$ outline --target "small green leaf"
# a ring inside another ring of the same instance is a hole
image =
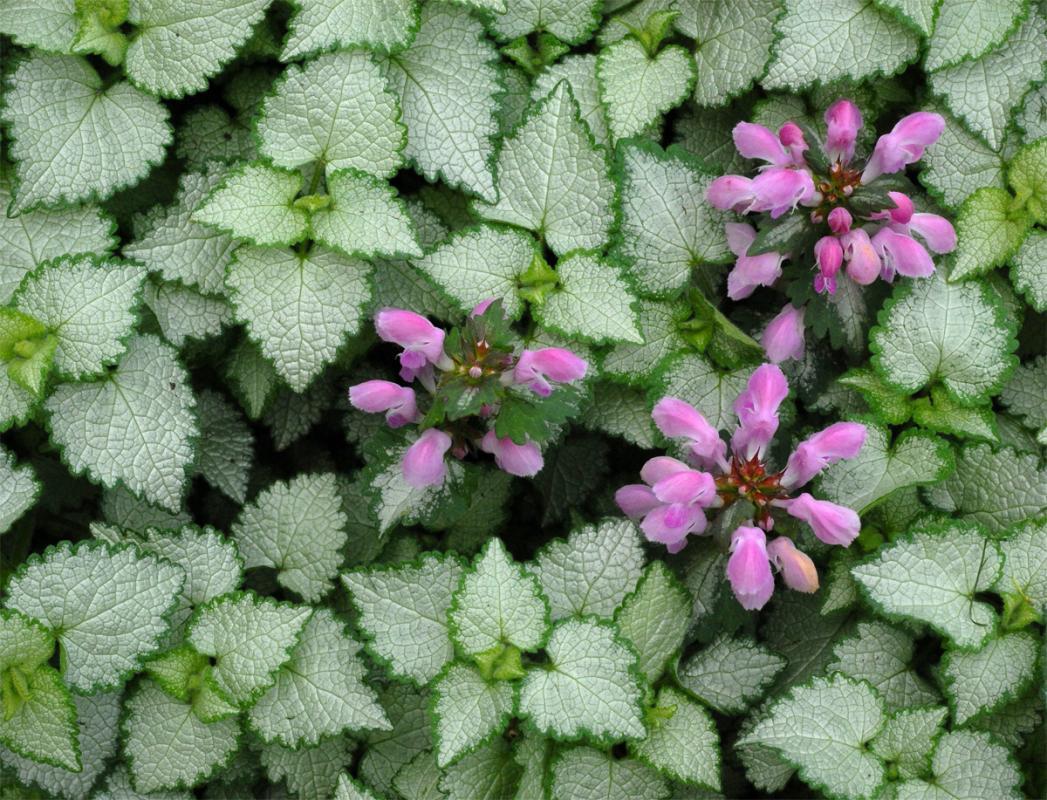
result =
[[[359,776],[382,794],[391,794],[393,790],[393,780],[397,773],[417,756],[428,758],[435,770],[435,757],[431,752],[431,727],[427,710],[427,696],[406,685],[393,683],[379,693],[380,702],[392,725],[392,729],[388,731],[371,731],[365,738],[367,746],[360,761]]]
[[[17,465],[12,455],[0,445],[0,535],[5,532],[24,514],[34,505],[40,492],[41,487],[35,476],[34,471],[27,465]]]
[[[740,714],[753,702],[761,698],[772,681],[783,669],[786,660],[749,638],[732,638],[722,633],[711,644],[694,654],[678,668],[678,678],[683,687],[720,712],[726,714]]]
[[[963,725],[973,718],[983,716],[999,709],[1009,701],[1021,695],[1034,678],[1038,644],[1030,632],[1017,632],[989,638],[977,651],[948,651],[942,659],[941,672],[956,725]]]
[[[1047,614],[1047,518],[1018,524],[1010,531],[1008,536],[999,543],[1004,557],[1003,568],[994,588],[1002,596],[1016,592],[1042,614]]]
[[[593,254],[581,252],[573,254],[559,261],[556,271],[561,284],[533,311],[541,324],[547,329],[568,337],[576,337],[591,343],[643,342],[637,323],[636,299],[617,267]]]
[[[522,771],[514,759],[512,746],[502,737],[495,737],[491,742],[466,755],[444,771],[439,786],[445,800],[476,800],[480,798],[507,798],[512,796]]]
[[[917,778],[929,771],[931,754],[942,729],[942,725],[948,715],[948,711],[945,707],[904,709],[891,716],[886,722],[880,732],[870,744],[870,749],[884,761],[894,764],[900,778],[905,779]]]
[[[294,203],[302,184],[302,175],[296,171],[276,168],[265,164],[247,164],[229,173],[192,216],[193,221],[205,224],[255,244],[268,246],[291,245],[305,238],[308,230],[308,214]]]
[[[1047,181],[1047,138],[1041,138],[1021,148],[1011,159],[1007,174],[1008,182],[1017,194],[1016,202],[1022,204],[1039,225],[1047,225],[1047,190],[1043,189]]]
[[[671,716],[650,726],[648,737],[636,745],[636,756],[661,773],[686,784],[703,786],[715,790],[720,789],[720,776],[719,737],[711,715],[682,692],[667,686],[659,691],[655,702],[657,708],[671,710]]]
[[[292,795],[302,798],[331,797],[335,792],[340,775],[348,768],[351,757],[351,741],[346,737],[327,738],[315,746],[304,746],[298,749],[286,748],[277,743],[261,746],[260,759],[271,782],[285,782]]]
[[[950,276],[950,280],[960,280],[985,273],[1009,260],[1018,251],[1033,220],[1024,209],[1015,206],[1014,198],[1005,190],[988,186],[977,191],[968,198],[961,207],[957,219],[957,231],[958,241],[955,265]]]
[[[311,224],[315,239],[349,256],[368,258],[378,255],[389,257],[420,257],[422,252],[417,242],[413,223],[403,203],[388,184],[371,176],[351,170],[333,172],[327,180],[330,203],[327,207],[312,214]]]
[[[615,621],[621,635],[632,644],[639,657],[639,668],[653,686],[664,672],[670,660],[681,648],[688,628],[692,597],[662,562],[652,562],[645,571],[633,592],[628,595],[615,613]]]
[[[75,704],[58,671],[43,663],[30,671],[23,672],[18,666],[8,667],[0,678],[0,693],[3,709],[0,719],[0,743],[26,758],[76,772],[82,771]]]
[[[475,668],[456,663],[450,665],[434,683],[432,711],[435,721],[437,765],[444,768],[502,731],[508,723],[515,706],[514,688],[506,682],[488,682]]]
[[[173,282],[161,282],[154,280],[146,282],[143,293],[143,301],[156,319],[165,339],[176,347],[181,348],[190,339],[202,340],[214,337],[221,333],[222,329],[233,322],[232,310],[224,297],[203,295],[195,289]]]

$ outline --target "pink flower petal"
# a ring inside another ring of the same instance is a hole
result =
[[[804,309],[799,309],[788,303],[779,314],[769,323],[762,336],[761,343],[770,361],[776,364],[789,359],[803,359],[805,343],[804,318]]]
[[[847,276],[860,285],[869,285],[880,275],[882,263],[873,246],[868,234],[864,229],[854,229],[840,237],[844,250],[844,256],[847,263],[846,272]]]
[[[885,227],[873,237],[872,244],[879,256],[885,269],[909,277],[927,277],[934,273],[934,263],[924,247],[911,237]]]
[[[858,514],[851,509],[831,502],[817,499],[808,493],[804,493],[793,499],[785,501],[777,501],[778,505],[785,508],[790,515],[807,523],[812,529],[816,537],[827,544],[847,546],[857,537],[860,531],[860,520]]]
[[[740,300],[750,296],[759,286],[769,286],[775,283],[782,274],[782,264],[785,258],[780,253],[769,252],[755,256],[740,256],[728,276],[727,285],[727,295],[733,300]]]
[[[746,122],[739,122],[734,128],[732,134],[735,145],[739,153],[746,158],[762,160],[776,166],[783,167],[788,165],[791,160],[779,139],[772,131],[762,125]]]
[[[763,172],[752,181],[751,190],[755,197],[750,209],[759,212],[768,212],[774,220],[787,212],[796,208],[798,204],[811,200],[815,193],[814,183],[810,173],[805,170],[773,168]]]
[[[953,225],[945,218],[936,214],[924,213],[914,213],[909,222],[909,229],[923,238],[929,249],[936,253],[943,254],[953,251],[957,244],[957,236]]]
[[[648,460],[641,469],[641,478],[647,485],[652,486],[670,476],[679,473],[691,471],[691,467],[679,460],[668,456],[657,456]]]
[[[781,573],[786,586],[792,590],[808,593],[814,593],[819,587],[819,579],[817,570],[812,560],[805,554],[796,548],[791,540],[785,537],[778,537],[768,545],[767,550],[771,562]]]
[[[717,498],[715,480],[708,473],[690,470],[667,476],[653,484],[652,490],[660,502],[667,503],[697,504],[706,507]]]
[[[689,440],[689,452],[699,466],[710,468],[717,465],[725,466],[726,445],[715,428],[692,406],[678,398],[663,397],[655,406],[652,412],[652,418],[659,430],[668,438],[685,438]]]
[[[766,545],[766,537],[764,532],[758,528],[743,525],[733,532],[730,546],[731,552],[727,567],[727,576],[733,591],[740,604],[747,610],[757,610],[763,607],[774,592],[774,579],[771,570]]]
[[[867,433],[866,427],[860,423],[846,422],[838,422],[809,437],[799,444],[788,460],[781,482],[785,488],[791,490],[804,485],[829,465],[843,459],[855,458],[864,444]]]
[[[722,210],[731,210],[737,213],[746,213],[752,206],[755,201],[755,195],[752,188],[752,180],[746,177],[737,175],[725,175],[714,180],[707,189],[706,196],[708,202],[716,208]]]
[[[861,112],[854,103],[846,99],[840,99],[831,105],[826,111],[824,117],[827,127],[826,153],[831,161],[839,161],[844,164],[848,163],[854,155],[855,141],[863,123]]]
[[[401,465],[403,476],[408,484],[417,488],[434,485],[442,484],[446,476],[445,455],[452,445],[452,439],[447,433],[435,428],[429,428],[409,447],[404,456]]]
[[[488,431],[481,441],[481,449],[493,455],[497,466],[505,472],[512,475],[522,477],[534,477],[542,468],[544,463],[540,448],[533,442],[518,444],[508,437],[498,438],[493,431]]]
[[[615,495],[615,501],[624,514],[635,521],[641,518],[660,504],[649,487],[642,484],[631,484],[619,488]]]
[[[755,370],[748,382],[747,387],[738,397],[733,406],[740,423],[732,439],[732,449],[737,456],[747,459],[763,452],[777,431],[779,420],[777,413],[779,406],[788,394],[788,384],[780,368],[774,364],[763,364]]]

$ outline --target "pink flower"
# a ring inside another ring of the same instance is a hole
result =
[[[649,540],[667,545],[671,552],[678,552],[685,544],[686,537],[691,533],[701,533],[705,529],[706,519],[702,509],[718,501],[715,482],[711,475],[692,469],[678,459],[662,456],[650,459],[642,468],[641,475],[646,485],[635,484],[622,487],[616,493],[616,502],[625,514],[640,523],[641,529]]]
[[[802,359],[805,345],[804,328],[804,309],[787,304],[777,316],[769,323],[762,336],[761,343],[770,361],[776,364],[789,359]]]
[[[740,604],[747,610],[757,610],[763,607],[771,597],[774,587],[774,581],[770,566],[764,531],[752,526],[744,525],[736,529],[732,535],[730,547],[731,554],[727,566],[727,575],[733,591]]]
[[[701,506],[676,503],[660,505],[648,513],[639,525],[648,540],[666,545],[667,549],[670,553],[678,552],[685,546],[687,536],[691,533],[702,533],[706,525],[706,518]]]
[[[705,468],[716,466],[726,469],[726,443],[720,438],[719,433],[693,406],[677,398],[665,397],[657,402],[652,412],[652,417],[659,430],[668,438],[684,438],[688,440],[688,455],[698,465]]]
[[[386,412],[386,419],[391,428],[397,428],[410,423],[418,422],[422,417],[417,408],[414,389],[383,380],[372,380],[350,387],[349,398],[351,405],[359,410],[371,413]]]
[[[788,150],[791,156],[792,164],[799,166],[803,166],[805,162],[803,154],[808,148],[804,135],[800,127],[791,121],[784,124],[779,128],[778,137],[783,146]]]
[[[768,545],[767,550],[771,563],[779,570],[787,587],[796,591],[807,593],[814,593],[819,587],[819,580],[817,570],[812,560],[805,554],[796,548],[792,541],[786,537],[778,537]]]
[[[816,192],[811,174],[807,170],[772,168],[763,172],[752,180],[751,189],[755,197],[750,207],[755,212],[769,212],[772,219],[776,219],[800,204],[812,200]]]
[[[756,230],[746,223],[726,223],[725,228],[729,246],[737,258],[735,265],[728,277],[727,286],[727,296],[733,300],[743,299],[751,295],[756,288],[773,284],[781,276],[784,257],[781,253],[770,252],[755,256],[746,255],[749,248],[756,237]]]
[[[706,192],[707,201],[716,208],[722,210],[731,210],[737,213],[747,213],[752,207],[756,200],[756,196],[753,190],[753,181],[749,178],[737,175],[725,175],[716,179],[711,183]]]
[[[856,105],[846,98],[837,101],[826,110],[824,117],[827,127],[826,153],[831,161],[838,161],[844,164],[848,163],[853,157],[857,135],[863,124],[862,116]]]
[[[784,148],[778,136],[764,126],[747,122],[739,122],[734,128],[732,134],[735,146],[740,154],[747,158],[762,160],[773,166],[782,167],[789,166],[791,162],[791,156]]]
[[[909,230],[921,236],[933,252],[941,254],[953,251],[957,244],[957,236],[954,228],[948,220],[938,215],[929,213],[913,213],[908,225]]]
[[[413,487],[420,488],[432,485],[442,484],[446,476],[445,455],[452,445],[452,439],[447,433],[435,428],[429,428],[409,447],[404,456],[401,465],[403,475],[406,482]]]
[[[661,505],[649,486],[638,484],[631,484],[619,488],[614,495],[616,503],[625,515],[630,518],[638,521],[655,508]]]
[[[843,248],[839,240],[833,236],[824,236],[815,243],[814,250],[815,258],[819,271],[814,281],[814,287],[817,292],[833,294],[836,289],[836,276],[843,262]]]
[[[404,352],[399,356],[402,368],[401,378],[410,381],[426,366],[439,364],[446,358],[443,351],[445,332],[435,326],[425,317],[410,311],[387,308],[379,311],[375,316],[375,327],[379,337],[385,341],[397,344],[404,348]]]
[[[537,474],[542,468],[544,463],[540,448],[534,442],[527,442],[521,445],[514,443],[510,437],[498,438],[493,431],[488,431],[481,440],[481,449],[485,452],[490,453],[494,456],[496,465],[505,472],[512,475],[522,477],[531,477]]]
[[[858,514],[851,509],[825,500],[818,500],[808,493],[802,493],[794,499],[775,501],[778,506],[785,509],[790,515],[807,523],[812,529],[816,537],[827,544],[848,546],[860,533],[860,520]]]
[[[836,234],[844,234],[850,231],[853,220],[852,216],[848,210],[842,206],[838,206],[828,213],[827,222],[832,232]]]
[[[881,261],[874,248],[867,232],[862,229],[854,229],[840,237],[844,252],[844,257],[847,263],[846,273],[852,280],[861,285],[871,284],[879,276],[881,269]]]
[[[531,390],[543,397],[548,396],[553,391],[549,381],[560,383],[572,382],[584,378],[587,370],[587,362],[566,349],[549,347],[536,350],[525,350],[520,356],[513,373],[513,379],[515,383],[528,385]]]
[[[716,487],[714,479],[708,473],[687,469],[664,477],[652,484],[652,490],[655,496],[660,502],[667,503],[697,504],[705,508],[716,499]]]
[[[924,247],[911,237],[885,227],[875,235],[871,242],[879,256],[883,266],[883,275],[886,280],[893,279],[895,272],[908,277],[927,277],[934,273],[934,263]]]
[[[747,459],[761,455],[777,431],[779,421],[777,410],[788,393],[788,384],[780,368],[773,364],[763,364],[755,370],[748,382],[747,387],[736,400],[733,407],[741,423],[732,438],[732,449],[735,455]]]
[[[921,159],[926,147],[936,142],[944,129],[945,121],[941,115],[928,112],[916,112],[901,119],[888,134],[879,137],[871,157],[862,176],[862,183],[867,184],[880,175],[898,172],[908,165]]]
[[[804,485],[828,466],[842,459],[850,459],[857,456],[865,442],[867,431],[864,425],[851,422],[838,422],[809,437],[799,444],[791,455],[781,479],[782,486],[791,490]]]

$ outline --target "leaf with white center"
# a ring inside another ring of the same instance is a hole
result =
[[[884,380],[898,390],[912,394],[931,384],[941,383],[957,402],[969,406],[986,400],[999,391],[1017,361],[1012,353],[1016,346],[1014,324],[989,288],[978,282],[949,283],[938,273],[927,279],[902,283],[880,315],[880,325],[869,334],[873,364]]]
[[[422,255],[412,221],[402,201],[386,182],[355,170],[333,172],[327,179],[330,202],[328,206],[314,213],[311,219],[313,238],[350,256],[369,257],[379,255],[387,257],[416,257]]]
[[[522,770],[514,759],[512,746],[502,737],[496,737],[491,742],[463,757],[444,771],[439,786],[446,800],[501,800],[512,797]]]
[[[343,773],[339,776],[337,787],[334,796],[334,800],[380,800],[371,791],[368,787],[352,778],[348,773]]]
[[[617,140],[638,134],[667,111],[680,104],[689,95],[695,80],[694,61],[683,47],[675,45],[667,46],[651,59],[641,42],[632,37],[627,37],[602,50],[597,61],[597,74],[601,90],[601,98],[606,108],[612,134]]]
[[[492,28],[500,39],[513,39],[537,31],[546,31],[567,44],[579,44],[589,38],[600,19],[601,0],[506,0],[506,13],[500,13],[492,18]]]
[[[135,790],[146,793],[179,787],[190,787],[202,781],[232,757],[239,744],[239,724],[235,717],[212,723],[201,722],[193,712],[192,705],[175,699],[164,692],[151,680],[143,680],[125,704],[126,717],[123,726],[123,749],[127,757]]]
[[[566,80],[579,107],[581,120],[587,125],[596,142],[605,147],[610,147],[610,137],[605,110],[600,100],[600,91],[596,75],[597,56],[592,54],[573,54],[545,67],[535,78],[530,90],[531,101],[536,102],[550,94],[561,80]]]
[[[692,597],[662,562],[651,562],[633,592],[627,596],[615,614],[615,622],[622,636],[632,644],[638,655],[638,667],[652,686],[664,672],[670,659],[681,649],[688,628]]]
[[[1032,221],[1028,214],[1013,211],[1014,200],[1008,191],[999,188],[990,187],[976,190],[961,206],[956,220],[957,238],[957,252],[950,278],[956,281],[987,273],[995,267],[1003,265],[1016,253],[1024,241]]]
[[[998,594],[1020,593],[1031,605],[1042,613],[1047,613],[1047,518],[1018,524],[999,545],[1004,557],[1003,569],[995,586]]]
[[[16,43],[26,47],[34,46],[43,50],[61,53],[67,52],[71,47],[77,31],[76,9],[74,0],[0,0],[0,32],[12,36]]]
[[[144,277],[142,268],[82,256],[74,259],[63,258],[51,263],[29,276],[15,294],[14,303],[17,309],[40,321],[58,338],[53,364],[60,373],[78,379],[100,372],[124,352],[124,344],[136,320],[135,310]]]
[[[971,518],[985,525],[992,531],[1000,531],[1016,523],[1041,515],[1047,506],[1047,470],[1041,467],[1036,456],[1019,452],[1007,447],[994,450],[988,445],[969,445],[962,450],[957,461],[955,474],[926,490],[926,498],[937,508]]]
[[[102,788],[94,796],[94,800],[192,800],[192,793],[184,790],[178,790],[151,792],[147,795],[139,793],[133,788],[128,767],[124,765],[117,765],[108,775]]]
[[[65,459],[75,473],[82,473],[110,488],[120,482],[146,499],[173,511],[180,508],[186,481],[186,472],[193,459],[191,440],[197,436],[197,425],[192,412],[194,400],[186,372],[177,359],[174,349],[154,336],[132,337],[115,371],[96,382],[70,383],[60,385],[45,404],[50,420],[53,441],[63,449]]]
[[[665,710],[668,718],[660,718],[651,725],[647,737],[635,746],[637,757],[671,779],[691,785],[697,785],[716,790],[720,788],[720,758],[719,737],[711,715],[700,705],[676,689],[666,686],[658,692],[654,707]]]
[[[840,641],[834,648],[834,659],[826,668],[828,673],[839,672],[856,679],[868,681],[882,695],[887,711],[894,711],[907,707],[930,705],[940,700],[937,692],[910,667],[915,646],[913,637],[903,630],[880,622],[859,623],[856,634]]]
[[[5,532],[25,513],[36,503],[41,487],[31,467],[27,465],[17,465],[12,455],[0,445],[0,535]]]
[[[260,21],[271,0],[223,0],[218,4],[205,0],[137,0],[129,5],[128,21],[137,28],[127,49],[124,66],[130,80],[150,92],[165,97],[178,97],[206,89],[209,78],[234,57],[238,49],[251,35],[253,26]]]
[[[538,578],[545,596],[549,600],[552,621],[575,615],[593,615],[610,618],[627,594],[632,591],[642,572],[644,556],[636,526],[627,520],[607,519],[594,525],[588,525],[572,532],[567,540],[556,540],[542,548],[528,567]]]
[[[897,14],[900,19],[911,26],[915,31],[926,37],[932,33],[940,0],[874,0],[875,5],[892,11]]]
[[[205,389],[197,398],[197,410],[200,426],[200,438],[197,444],[196,472],[204,477],[208,483],[239,503],[245,503],[249,475],[253,461],[253,436],[240,412],[219,393]]]
[[[274,246],[294,244],[304,238],[308,232],[309,220],[306,211],[294,203],[302,184],[302,175],[296,171],[277,168],[264,164],[248,164],[228,174],[192,216],[192,220],[256,244]]]
[[[777,24],[776,30],[779,37],[767,74],[762,83],[765,88],[796,90],[817,81],[824,83],[841,78],[860,80],[877,75],[890,75],[900,71],[917,57],[919,38],[891,15],[862,0],[785,0],[786,12]]]
[[[588,129],[580,120],[578,105],[564,80],[543,100],[534,107],[522,125],[503,142],[497,166],[499,200],[494,204],[476,202],[477,213],[488,219],[505,222],[535,231],[544,237],[553,251],[559,255],[581,248],[599,248],[606,242],[613,217],[611,206],[614,195],[614,185],[608,175],[603,151],[595,145]]]
[[[932,105],[926,109],[941,114],[945,121],[945,126],[940,137],[933,147],[928,148],[920,162],[920,180],[928,190],[945,205],[952,208],[959,207],[968,196],[978,189],[985,187],[1004,188],[1003,161],[1000,155],[988,147],[982,139],[971,133],[944,108]]]
[[[945,707],[904,709],[891,716],[876,737],[870,744],[870,749],[883,760],[896,766],[899,778],[904,779],[916,778],[928,772],[931,755],[948,713]]]
[[[563,620],[555,626],[546,647],[549,662],[529,669],[520,689],[520,713],[530,719],[544,735],[557,739],[576,739],[584,737],[591,741],[614,741],[644,737],[645,730],[641,708],[642,690],[635,657],[619,638],[612,625],[589,618]]]
[[[205,295],[192,288],[173,282],[160,282],[152,281],[146,283],[143,293],[143,301],[153,314],[166,340],[180,349],[188,339],[200,340],[218,336],[224,326],[232,323],[232,311],[223,297]]]
[[[17,667],[7,670],[3,680],[4,713],[0,719],[0,743],[24,758],[78,773],[82,768],[81,750],[79,745],[76,712],[72,697],[59,672],[45,663],[30,669],[18,670],[18,684],[14,683],[13,672]]]
[[[105,769],[108,761],[116,753],[118,741],[118,724],[121,707],[119,691],[85,697],[73,696],[78,727],[78,740],[83,767],[80,772],[72,772],[63,768],[39,763],[17,755],[5,749],[0,749],[0,762],[14,770],[22,783],[27,785],[34,783],[52,795],[72,800],[89,796],[92,786]]]
[[[663,395],[685,398],[718,430],[728,430],[737,424],[737,417],[733,409],[733,404],[740,393],[745,389],[752,370],[748,369],[720,372],[701,354],[688,354],[671,361],[663,376],[664,390]]]
[[[1024,795],[1019,790],[1023,777],[1006,748],[995,742],[989,734],[966,731],[955,731],[943,735],[938,741],[931,764],[932,777],[928,780],[910,780],[899,785],[896,796],[898,800],[980,800],[990,797],[1000,800],[1020,800]]]
[[[501,299],[508,319],[517,319],[523,311],[523,302],[517,294],[518,279],[527,270],[538,251],[533,237],[521,231],[484,225],[454,235],[446,242],[413,263],[453,298],[461,311],[469,312],[481,301],[491,298]]]
[[[296,0],[294,15],[291,20],[289,35],[281,55],[281,60],[290,61],[317,51],[363,46],[369,49],[389,50],[401,48],[409,43],[417,26],[417,13],[415,0]]]
[[[429,181],[443,180],[447,185],[472,192],[489,201],[497,198],[491,166],[495,151],[493,138],[498,132],[496,95],[501,91],[498,67],[498,53],[485,36],[482,24],[464,8],[432,3],[422,6],[420,27],[411,46],[382,59],[383,71],[403,110],[403,122],[407,128],[406,156]]]
[[[929,40],[927,53],[924,59],[924,68],[928,71],[934,71],[967,60],[976,59],[1000,45],[1014,31],[1027,10],[1027,3],[1022,0],[954,0],[940,5],[932,35]]]
[[[852,798],[868,798],[873,796],[885,778],[884,764],[867,750],[867,746],[883,726],[885,715],[881,699],[869,685],[838,674],[828,679],[818,678],[776,701],[762,718],[741,742],[759,744],[773,748],[798,769],[803,780],[811,786],[825,791],[828,795]]]
[[[334,737],[321,741],[317,746],[307,746],[297,749],[286,748],[276,743],[261,746],[260,758],[269,779],[273,783],[284,781],[291,795],[304,799],[331,797],[335,792],[340,775],[348,768],[351,757],[351,741],[344,737]]]
[[[94,196],[104,198],[144,177],[151,167],[161,161],[172,136],[168,121],[168,111],[156,100],[125,82],[118,82],[106,87],[97,72],[81,57],[36,55],[21,62],[11,77],[2,115],[12,139],[9,155],[16,162],[17,189],[11,211],[16,214],[41,204],[53,205],[62,201],[75,202]]]
[[[651,419],[647,398],[642,388],[634,388],[608,382],[597,382],[591,386],[592,396],[590,404],[586,406],[579,420],[581,424],[590,430],[603,432],[623,439],[643,449],[655,449],[656,431]]]
[[[341,549],[347,539],[344,530],[347,520],[343,513],[334,474],[301,474],[287,483],[278,482],[261,492],[252,503],[244,508],[231,531],[248,568],[264,566],[276,569],[278,583],[302,596],[308,602],[319,601],[331,588],[343,557]]]
[[[973,651],[948,651],[942,659],[941,670],[946,694],[949,699],[955,724],[962,725],[974,718],[992,713],[1022,694],[1034,679],[1038,645],[1036,640],[1027,630],[989,638],[980,649]]]
[[[466,573],[461,586],[455,593],[449,613],[449,621],[453,639],[466,655],[475,656],[502,645],[512,645],[526,652],[539,650],[545,641],[548,625],[548,605],[535,578],[512,560],[499,539],[493,538],[477,558],[472,568]]]
[[[224,167],[212,165],[206,173],[187,173],[182,177],[179,193],[174,204],[150,218],[145,230],[132,242],[124,246],[123,252],[126,257],[144,264],[149,270],[161,273],[166,279],[197,287],[206,294],[221,294],[224,290],[224,275],[233,251],[239,243],[230,236],[194,221],[192,216],[223,180],[226,171]]]
[[[243,707],[251,705],[273,684],[278,670],[287,662],[313,609],[279,602],[249,593],[236,593],[217,598],[198,610],[189,624],[188,642],[200,653],[215,659],[213,675],[218,686],[229,698]]]
[[[91,540],[74,545],[66,541],[28,559],[8,583],[8,606],[42,622],[53,631],[64,653],[64,680],[80,693],[89,694],[118,685],[138,669],[141,659],[154,651],[168,626],[167,619],[186,580],[182,569],[153,555],[141,555],[132,547],[110,547]]]
[[[709,645],[696,653],[678,667],[678,677],[681,685],[721,713],[733,715],[740,714],[752,703],[762,697],[771,683],[785,665],[785,660],[750,638],[732,638],[726,635],[721,635]]]
[[[0,304],[6,304],[26,274],[41,264],[59,256],[81,254],[105,255],[115,246],[114,225],[111,219],[95,206],[85,205],[24,212],[12,218],[0,213],[0,242],[4,255],[0,263]],[[6,183],[0,183],[0,210],[6,211],[12,199]]]
[[[463,567],[456,558],[426,553],[417,562],[343,574],[342,579],[360,613],[360,626],[370,640],[370,650],[395,674],[421,685],[430,682],[454,655],[447,622],[447,614],[463,573]]]
[[[877,551],[868,561],[855,567],[852,574],[875,606],[887,615],[926,623],[961,647],[977,647],[992,633],[996,618],[995,610],[985,602],[975,600],[974,595],[991,587],[999,573],[1002,560],[996,543],[989,540],[979,526],[953,520],[903,537]]]
[[[558,285],[533,312],[544,328],[566,337],[576,337],[591,343],[643,342],[637,323],[636,298],[617,266],[591,253],[579,252],[558,261],[556,269]]]
[[[393,683],[380,692],[380,701],[392,725],[392,730],[370,732],[366,737],[367,746],[360,762],[359,776],[379,792],[391,794],[394,776],[406,765],[422,753],[435,764],[435,758],[429,751],[431,744],[431,725],[428,717],[426,696],[403,684]]]
[[[437,763],[442,769],[503,731],[513,713],[515,702],[513,686],[505,681],[487,681],[473,667],[455,663],[449,666],[433,685],[432,715],[435,721]]]
[[[826,469],[817,480],[817,496],[847,506],[863,514],[901,488],[937,483],[951,473],[954,467],[954,458],[949,444],[943,439],[919,429],[907,429],[891,443],[887,427],[866,423],[867,434],[865,442],[855,458],[840,461]]]
[[[295,392],[302,392],[335,357],[348,336],[358,331],[371,296],[371,266],[364,262],[315,245],[305,254],[291,250],[244,246],[237,250],[226,278],[237,317],[247,323],[248,332]]]
[[[1028,303],[1039,312],[1047,312],[1047,233],[1035,228],[1027,236],[1012,260],[1011,277],[1015,287],[1021,292]]]
[[[642,798],[646,800],[668,800],[671,794],[669,786],[663,777],[639,762],[631,759],[616,759],[608,753],[588,747],[576,747],[564,752],[553,765],[551,779],[551,797],[555,800],[603,800],[611,798]]]
[[[275,740],[288,747],[317,744],[321,738],[338,734],[343,731],[388,730],[391,726],[373,690],[365,683],[366,667],[357,654],[361,646],[344,632],[344,626],[327,609],[317,611],[306,624],[290,660],[277,673],[275,683],[250,709],[248,718],[252,727],[268,742]]]
[[[702,199],[712,179],[680,150],[671,148],[668,154],[655,145],[637,142],[628,145],[620,151],[618,168],[621,174],[620,218],[614,244],[615,251],[628,266],[628,273],[644,294],[659,296],[674,293],[689,282],[693,268],[707,262],[720,263],[733,258],[726,241],[724,230],[725,217]]]
[[[261,152],[278,166],[293,169],[315,161],[325,164],[328,174],[340,169],[356,168],[383,178],[391,176],[401,163],[407,133],[400,119],[400,107],[396,97],[388,88],[379,68],[364,50],[323,55],[301,66],[290,65],[278,81],[274,91],[264,102],[256,128],[261,144]]]
[[[943,99],[954,114],[966,122],[972,131],[983,136],[991,148],[998,150],[1003,142],[1005,131],[1015,108],[1032,85],[1043,79],[1045,63],[1042,56],[1047,44],[1047,23],[1042,14],[1030,13],[1026,19],[1002,46],[977,60],[965,61],[930,74],[928,78],[931,90]]]
[[[680,17],[675,20],[675,27],[695,41],[694,57],[699,78],[695,86],[695,101],[702,106],[719,106],[746,90],[765,74],[771,55],[771,47],[775,40],[774,25],[784,9],[781,0],[714,0],[710,3],[691,1],[683,4]]]

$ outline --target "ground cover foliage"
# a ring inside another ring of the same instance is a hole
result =
[[[1018,0],[0,0],[0,798],[270,798],[376,800],[819,797],[850,800],[1031,798],[1047,796],[1044,617],[1047,597],[1047,6]]]

